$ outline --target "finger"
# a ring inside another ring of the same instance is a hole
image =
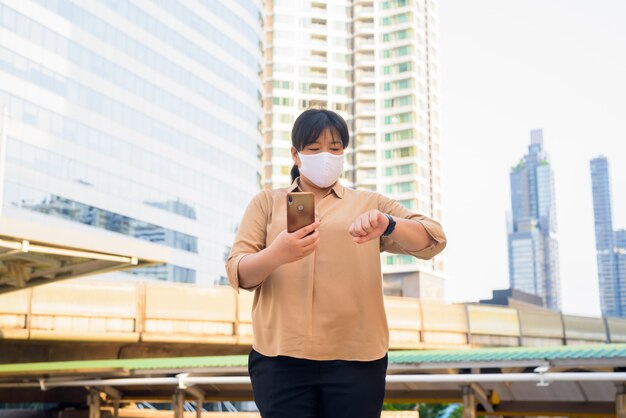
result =
[[[378,225],[379,212],[377,210],[373,210],[369,212],[369,222],[373,229],[375,229]]]
[[[371,233],[364,236],[362,236],[354,237],[353,240],[355,243],[360,244],[370,241],[375,238],[377,238],[377,235]]]
[[[305,256],[309,254],[314,251],[317,246],[319,242],[319,238],[315,240],[310,244],[302,248],[302,251]]]
[[[367,233],[369,233],[374,229],[371,224],[370,219],[370,215],[371,214],[367,213],[362,216],[362,224],[363,230]]]
[[[301,228],[293,233],[295,237],[299,239],[304,237],[313,231],[320,226],[320,221],[316,221],[311,224]]]
[[[314,230],[311,234],[306,236],[298,241],[298,245],[302,247],[308,246],[309,245],[313,242],[319,238],[319,232]]]
[[[306,246],[302,247],[303,250],[307,250],[313,248],[314,248],[318,245],[319,241],[319,237],[316,238],[308,244]]]
[[[355,223],[353,222],[350,226],[348,231],[350,235],[355,236],[357,236],[355,232]]]
[[[361,216],[359,216],[357,222],[357,226],[356,231],[359,236],[363,236],[367,235],[367,232],[364,227],[364,218],[361,214]]]
[[[370,225],[370,221],[369,218],[365,212],[363,215],[359,216],[359,218],[361,222],[361,236],[363,236],[368,235],[372,228]]]

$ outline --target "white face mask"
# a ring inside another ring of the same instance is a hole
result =
[[[308,179],[320,188],[326,188],[334,184],[341,175],[343,171],[344,155],[335,155],[328,152],[320,153],[303,155],[305,154],[298,153],[301,163],[300,172]]]

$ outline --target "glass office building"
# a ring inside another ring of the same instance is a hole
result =
[[[626,230],[614,230],[613,221],[611,192],[609,176],[609,165],[606,156],[600,156],[590,161],[594,215],[597,263],[600,299],[601,310],[604,316],[626,316]]]
[[[615,232],[615,251],[616,275],[619,281],[619,313],[613,314],[613,316],[617,316],[626,317],[626,230],[621,229],[616,231]],[[599,294],[605,294],[602,289]],[[605,309],[601,310],[605,312]]]
[[[543,147],[543,130],[532,130],[531,135],[531,144],[528,152],[510,172],[511,201],[512,215],[509,226],[508,238],[509,271],[510,287],[541,297],[545,307],[552,309],[560,309],[560,281],[555,198],[554,177],[549,158]]]
[[[159,0],[148,2],[96,0],[88,2],[64,0],[0,1],[0,108],[6,109],[1,129],[6,148],[0,164],[3,189],[1,213],[88,231],[98,228],[170,247],[173,259],[169,264],[150,267],[133,273],[163,280],[212,284],[224,276],[224,259],[240,217],[251,196],[259,189],[260,167],[261,123],[262,9],[261,0],[179,2],[172,0]],[[116,273],[128,279],[128,273]]]
[[[307,107],[323,107],[336,111],[346,119],[351,133],[351,145],[347,152],[344,177],[344,183],[352,187],[379,192],[397,200],[407,207],[438,220],[442,219],[442,199],[439,109],[438,28],[438,2],[433,0],[347,0],[302,2],[289,0],[266,1],[264,92],[264,187],[284,187],[290,183],[290,171],[293,164],[290,154],[291,141],[290,132],[294,119]],[[408,256],[385,254],[382,259],[386,294],[443,300],[443,256],[427,261]]]

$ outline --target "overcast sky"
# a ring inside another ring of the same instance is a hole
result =
[[[446,292],[448,301],[469,301],[490,297],[491,289],[508,288],[508,269],[505,213],[510,207],[509,170],[527,151],[530,129],[543,128],[545,146],[551,158],[555,175],[563,312],[598,316],[599,304],[589,160],[603,153],[609,160],[613,201],[614,227],[626,229],[626,0],[583,1],[579,0],[440,0],[440,39],[441,117],[443,136],[445,211],[444,224],[449,240],[446,256],[448,278]]]

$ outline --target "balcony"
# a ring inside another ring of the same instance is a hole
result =
[[[301,74],[301,75],[305,77],[316,78],[321,78],[326,79],[327,77],[327,70],[324,68],[315,67],[317,68],[303,68]]]
[[[360,69],[355,72],[355,82],[358,83],[374,83],[375,73],[375,71],[371,70],[360,70]]]
[[[300,58],[304,61],[312,61],[320,63],[326,63],[327,61],[327,57],[325,56],[314,54],[303,54]]]
[[[355,98],[357,101],[370,100],[374,100],[376,95],[376,91],[374,87],[375,86],[363,86],[357,85],[355,89]]]
[[[359,152],[374,152],[377,150],[377,146],[374,133],[370,133],[366,134],[362,134],[357,136],[355,143],[357,148]]]
[[[359,63],[360,62],[372,61],[372,63],[375,59],[375,54],[372,52],[358,52],[355,56],[355,62]]]
[[[362,112],[372,112],[376,111],[375,103],[371,102],[366,102],[356,106],[356,111],[358,114]]]
[[[326,49],[328,46],[327,39],[323,39],[318,37],[314,37],[312,36],[308,43],[311,47],[318,49]]]
[[[356,35],[363,34],[373,34],[375,27],[374,22],[369,20],[364,20],[360,21],[356,21],[355,24],[355,33]]]
[[[375,135],[360,135],[362,136],[357,136],[356,141],[357,146],[366,145],[376,145],[376,139]]]
[[[377,161],[376,152],[374,151],[370,151],[366,152],[358,152],[356,156],[356,164],[358,165],[372,163],[376,163]],[[359,170],[358,172],[362,173],[363,172],[368,170]]]
[[[374,17],[374,6],[356,5],[354,8],[354,18],[357,19],[366,18],[370,18],[370,19]]]
[[[320,87],[318,88],[310,88],[309,90],[303,91],[303,93],[312,94],[322,95],[326,95],[327,93],[327,89],[324,87]]]
[[[355,41],[355,49],[357,52],[360,51],[366,51],[373,50],[375,47],[374,39],[370,37],[366,37],[368,38],[357,38]]]
[[[355,126],[355,130],[357,134],[366,133],[371,133],[371,134],[375,133],[376,129],[376,123],[375,118],[360,118],[362,119],[357,119]]]

